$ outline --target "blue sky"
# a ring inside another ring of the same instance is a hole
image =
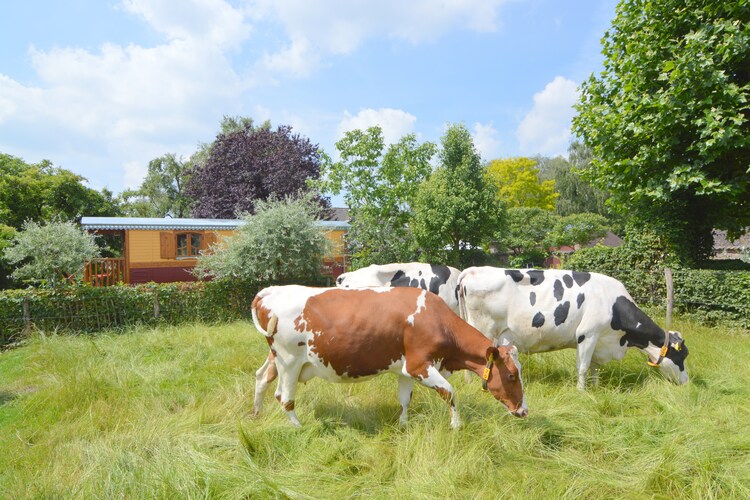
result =
[[[473,134],[476,146],[486,160],[503,157],[565,154],[570,140],[570,122],[579,84],[592,73],[601,70],[600,40],[615,14],[615,0],[249,0],[245,1],[203,0],[9,0],[0,6],[0,151],[32,163],[45,159],[85,177],[94,189],[106,187],[117,193],[140,185],[150,160],[171,152],[187,158],[200,144],[214,140],[222,116],[249,116],[260,122],[267,119],[274,125],[288,124],[332,155],[337,141],[347,129],[381,125],[387,141],[395,141],[407,133],[416,133],[421,140],[439,141],[448,123],[464,123]]]

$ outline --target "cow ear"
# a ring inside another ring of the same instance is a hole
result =
[[[493,358],[493,360],[497,360],[500,359],[500,354],[497,348],[493,346],[488,346],[485,357],[489,362],[491,354]]]

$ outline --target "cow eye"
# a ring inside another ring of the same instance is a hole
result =
[[[512,373],[508,375],[508,379],[512,382],[515,382],[516,380],[516,376]]]

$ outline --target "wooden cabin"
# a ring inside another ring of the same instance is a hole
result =
[[[96,286],[103,286],[120,283],[130,284],[193,281],[198,279],[191,273],[201,252],[207,250],[211,245],[232,234],[245,221],[238,219],[136,218],[132,217],[82,217],[80,224],[83,229],[94,234],[109,235],[121,242],[121,257],[96,259],[86,264],[83,281]],[[317,221],[326,231],[326,236],[332,241],[332,251],[323,264],[323,273],[333,280],[346,269],[346,234],[350,225],[345,221]]]

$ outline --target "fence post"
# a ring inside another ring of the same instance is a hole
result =
[[[154,290],[153,300],[154,314],[154,318],[157,319],[160,317],[160,311],[158,299],[158,291],[155,287]]]
[[[665,270],[665,274],[667,294],[666,319],[666,329],[669,330],[672,324],[672,316],[674,300],[673,279],[673,274],[671,268],[667,267]]]
[[[29,305],[28,298],[24,297],[22,301],[24,328],[28,330],[30,328],[31,324],[30,310]]]

